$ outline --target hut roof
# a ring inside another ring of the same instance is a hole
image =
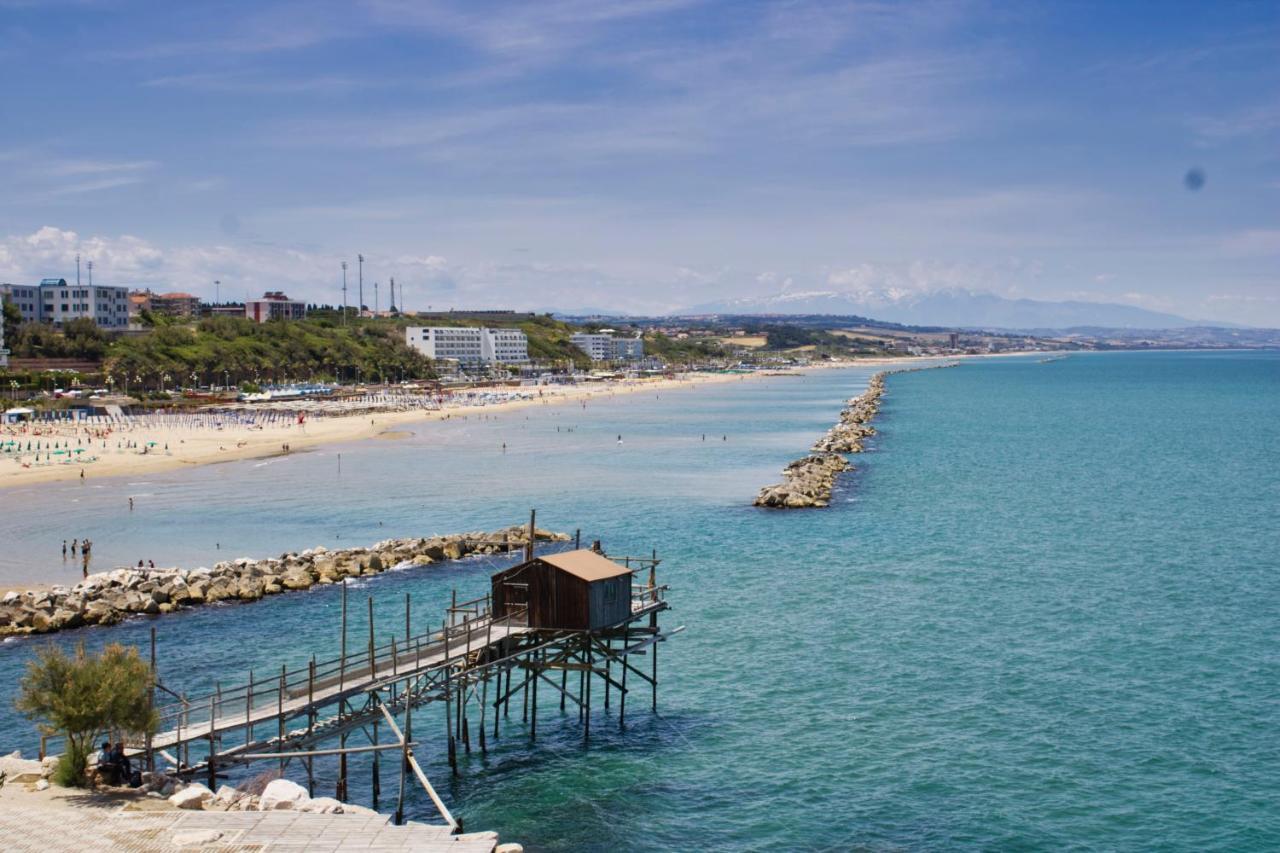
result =
[[[573,551],[541,556],[540,560],[588,582],[596,581],[631,574],[630,570],[589,549],[582,549]]]

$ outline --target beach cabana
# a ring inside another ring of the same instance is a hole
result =
[[[627,619],[631,608],[631,571],[594,551],[585,549],[541,556],[495,574],[492,578],[493,611],[496,619],[518,614],[527,608],[529,628],[592,630],[615,625]]]
[[[34,410],[29,408],[21,407],[14,407],[5,411],[3,415],[5,423],[14,423],[30,421],[34,419]]]

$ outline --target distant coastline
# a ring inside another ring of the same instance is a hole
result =
[[[0,461],[0,488],[73,480],[81,478],[99,480],[105,477],[138,476],[195,466],[278,456],[284,453],[383,436],[392,437],[411,424],[477,415],[499,415],[538,405],[588,404],[591,400],[621,394],[693,389],[711,384],[767,378],[770,372],[761,371],[753,373],[691,373],[668,379],[626,380],[568,386],[544,386],[524,390],[543,391],[542,397],[476,405],[459,405],[438,409],[328,417],[298,425],[287,423],[266,430],[231,424],[219,429],[154,429],[132,436],[141,443],[154,442],[160,452],[107,455],[90,465],[61,464],[23,469],[11,460]],[[937,357],[909,356],[900,358],[876,358],[826,362],[794,368],[793,372],[910,364],[933,360]],[[1004,357],[1036,354],[1031,352],[962,356],[956,358]],[[62,437],[75,441],[74,429]]]

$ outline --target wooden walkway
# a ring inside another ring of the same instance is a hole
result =
[[[246,731],[247,726],[286,722],[322,707],[375,690],[386,680],[398,681],[467,662],[473,655],[507,639],[528,633],[528,627],[505,620],[494,623],[486,613],[452,628],[407,640],[403,645],[392,644],[333,661],[318,671],[314,665],[302,673],[285,671],[280,677],[243,685],[229,691],[183,700],[161,709],[162,724],[169,727],[153,736],[150,747],[155,750],[166,749],[193,738],[220,737]]]

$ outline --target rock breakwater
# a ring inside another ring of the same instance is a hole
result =
[[[946,364],[882,371],[872,376],[865,392],[847,401],[836,424],[812,446],[810,454],[789,464],[783,469],[783,482],[762,488],[753,502],[755,506],[775,508],[811,508],[828,506],[834,486],[839,474],[854,467],[843,455],[863,452],[865,439],[877,433],[870,422],[878,412],[880,399],[884,392],[886,375],[893,373],[957,366],[956,361]]]
[[[375,575],[404,564],[421,565],[468,556],[507,553],[525,547],[529,531],[520,525],[491,532],[473,532],[421,538],[388,539],[369,547],[330,550],[322,546],[265,559],[241,558],[217,563],[213,567],[150,569],[120,568],[90,576],[73,587],[57,586],[47,590],[6,593],[0,600],[0,635],[40,634],[89,625],[111,625],[138,614],[159,614],[228,600],[251,601],[276,594],[339,582],[345,578]],[[569,535],[538,529],[534,541],[569,541]]]

